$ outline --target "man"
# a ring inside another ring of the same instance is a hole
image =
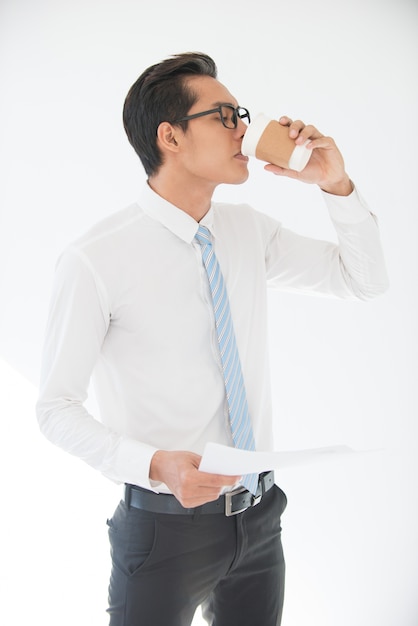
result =
[[[338,235],[339,245],[308,239],[282,228],[277,221],[245,205],[235,206],[212,202],[212,194],[219,183],[240,184],[248,178],[248,159],[240,153],[249,114],[217,79],[213,59],[203,54],[188,53],[172,57],[147,69],[129,90],[124,109],[124,123],[129,140],[141,159],[149,178],[139,202],[101,222],[66,250],[58,263],[44,355],[38,417],[42,431],[50,440],[81,458],[113,480],[127,484],[124,498],[108,523],[113,565],[109,589],[110,626],[189,626],[197,606],[202,605],[208,624],[219,626],[279,626],[281,619],[284,584],[284,563],[280,535],[280,518],[287,501],[270,472],[255,478],[253,489],[244,487],[255,477],[223,476],[198,471],[205,442],[213,441],[231,446],[238,445],[225,363],[213,278],[216,271],[229,303],[232,342],[238,349],[236,380],[240,379],[242,413],[248,432],[247,448],[270,449],[272,437],[266,328],[266,285],[345,298],[370,299],[386,290],[387,281],[376,223],[345,172],[343,160],[333,140],[299,121],[281,118],[298,145],[308,140],[313,156],[300,174],[268,164],[266,170],[320,186]],[[83,405],[92,374],[100,406],[101,421],[88,414]],[[208,256],[218,269],[208,270]]]

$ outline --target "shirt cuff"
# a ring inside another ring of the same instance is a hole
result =
[[[131,484],[155,491],[155,482],[150,480],[149,475],[151,459],[158,449],[128,437],[123,437],[119,443],[112,468],[112,471],[106,472],[102,472],[109,478],[117,482]]]
[[[367,204],[355,187],[349,196],[339,196],[327,193],[321,190],[325,202],[332,220],[339,223],[348,224],[360,223],[369,218],[372,214]]]

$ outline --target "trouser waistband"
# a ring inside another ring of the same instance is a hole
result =
[[[173,494],[160,494],[129,484],[125,485],[125,502],[127,506],[144,510],[156,513],[188,515],[195,514],[198,510],[200,514],[215,514],[219,513],[230,516],[243,512],[249,508],[257,505],[262,499],[264,495],[274,484],[274,471],[269,471],[260,475],[256,494],[255,496],[242,486],[233,491],[220,496],[216,501],[209,502],[199,507],[191,508],[184,508]]]

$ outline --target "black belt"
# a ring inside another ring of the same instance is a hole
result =
[[[274,472],[270,471],[260,475],[256,495],[251,494],[246,488],[240,487],[233,491],[220,496],[216,501],[209,502],[199,507],[193,508],[184,508],[174,496],[169,494],[158,494],[148,490],[129,484],[125,485],[125,502],[128,507],[132,507],[156,513],[175,514],[193,514],[198,511],[202,514],[212,514],[221,513],[227,516],[235,515],[244,511],[250,507],[257,505],[261,500],[264,495],[274,484]]]

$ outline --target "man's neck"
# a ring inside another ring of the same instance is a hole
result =
[[[204,185],[199,181],[182,180],[182,176],[177,173],[173,176],[162,169],[158,173],[149,179],[149,184],[153,191],[172,204],[185,212],[199,222],[210,209],[212,197],[216,185],[209,184],[205,181]]]

